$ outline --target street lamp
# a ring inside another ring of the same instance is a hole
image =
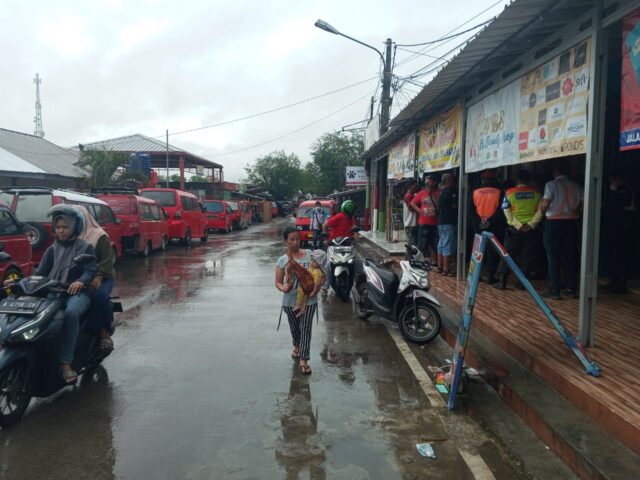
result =
[[[386,57],[376,48],[368,44],[342,33],[325,21],[318,19],[314,25],[322,30],[333,34],[342,36],[357,43],[373,50],[379,54],[383,64],[383,76],[382,89],[381,108],[380,131],[381,137],[387,130],[389,120],[391,101],[390,94],[392,73],[391,70],[391,51],[392,41],[389,37],[386,41]]]

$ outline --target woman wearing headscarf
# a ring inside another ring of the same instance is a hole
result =
[[[84,228],[79,238],[92,245],[95,250],[97,265],[97,273],[90,285],[91,317],[99,327],[100,343],[100,348],[107,351],[112,350],[114,346],[111,336],[113,317],[113,309],[110,297],[113,289],[115,273],[114,264],[114,253],[108,235],[84,206],[76,206],[82,214],[84,221]]]
[[[75,264],[72,259],[83,254],[96,255],[93,246],[79,238],[83,228],[83,218],[79,210],[69,205],[56,205],[50,209],[49,213],[52,217],[52,226],[55,237],[55,241],[45,252],[35,274],[69,285],[67,291],[68,295],[65,305],[63,329],[64,334],[60,360],[64,382],[71,385],[77,381],[78,376],[71,366],[73,360],[79,329],[80,317],[90,308],[90,299],[85,289],[90,285],[96,274],[97,268],[95,260],[80,264]]]

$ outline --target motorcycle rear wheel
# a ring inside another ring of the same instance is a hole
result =
[[[10,426],[20,420],[30,402],[32,396],[31,391],[31,376],[29,367],[27,363],[23,361],[17,361],[4,368],[0,373],[0,426],[5,427]]]
[[[419,344],[424,344],[434,339],[439,333],[441,326],[441,318],[437,308],[425,300],[421,299],[416,299],[419,319],[417,323],[414,320],[414,305],[410,301],[401,311],[398,318],[398,326],[403,336],[410,341]]]

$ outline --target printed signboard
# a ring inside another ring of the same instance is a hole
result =
[[[621,116],[620,139],[620,150],[640,149],[640,10],[637,10],[624,19],[623,27],[622,54],[621,85]]]
[[[415,134],[411,134],[406,136],[390,148],[388,155],[388,160],[387,179],[397,179],[414,178],[415,152]]]
[[[461,151],[461,108],[459,104],[451,109],[437,116],[422,126],[419,131],[418,174],[455,168],[460,165]]]
[[[366,170],[364,166],[346,166],[346,179],[345,186],[363,186],[367,184],[367,179]]]

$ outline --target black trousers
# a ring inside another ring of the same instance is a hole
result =
[[[544,237],[544,244],[547,254],[549,282],[549,289],[553,292],[559,292],[560,288],[560,266],[562,262],[566,268],[567,284],[567,288],[573,290],[577,289],[577,232],[578,225],[576,220],[547,220],[545,224]]]
[[[536,236],[534,231],[530,231],[526,233],[519,231],[512,227],[508,227],[505,233],[504,245],[506,250],[515,261],[525,276],[528,277],[532,270],[535,260]],[[510,272],[510,268],[502,258],[496,272],[504,276],[505,283]]]

